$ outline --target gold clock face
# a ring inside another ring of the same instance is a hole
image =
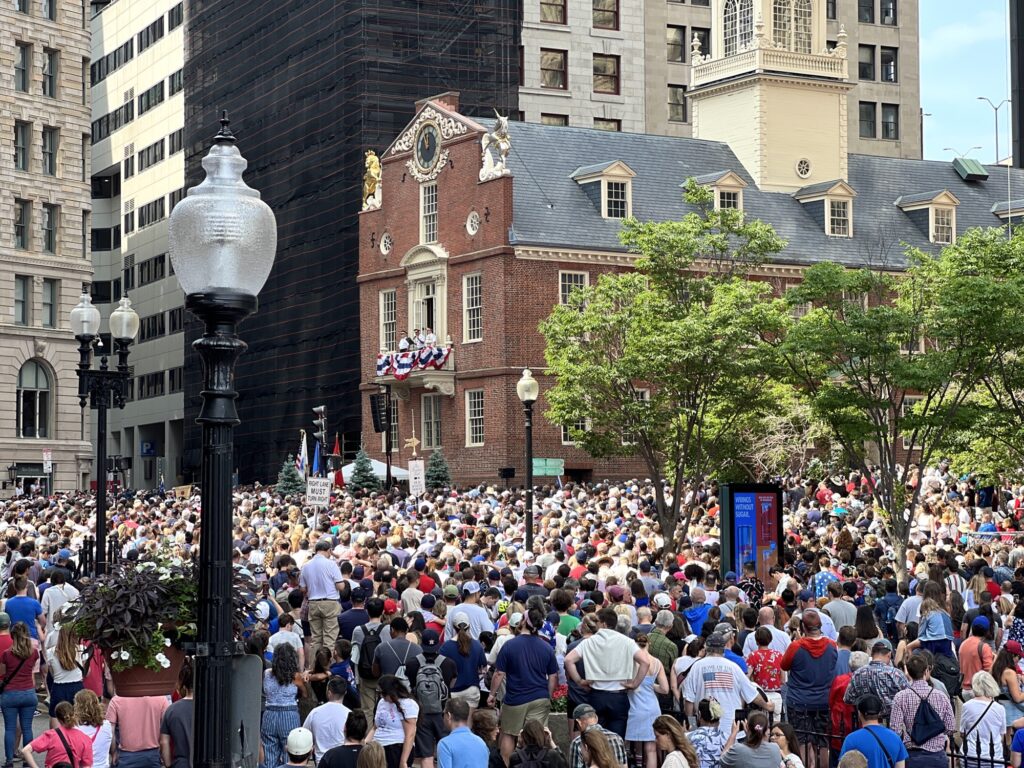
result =
[[[428,122],[422,125],[416,135],[414,155],[416,163],[422,172],[429,173],[434,167],[438,160],[440,153],[440,133],[436,124]]]

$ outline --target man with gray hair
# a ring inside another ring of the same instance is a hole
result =
[[[670,674],[678,655],[678,649],[676,644],[666,636],[674,624],[675,618],[671,611],[662,609],[658,612],[654,621],[654,628],[648,635],[648,652],[660,661],[666,674]],[[673,701],[671,693],[657,695],[663,714],[673,711]]]
[[[715,698],[722,707],[723,713],[718,726],[720,731],[727,735],[731,733],[736,711],[751,703],[772,712],[775,706],[765,699],[736,664],[724,657],[727,640],[726,635],[716,631],[709,636],[705,645],[706,656],[697,660],[691,667],[683,686],[682,695],[685,715],[690,723],[695,726],[694,713],[699,702],[706,698]]]

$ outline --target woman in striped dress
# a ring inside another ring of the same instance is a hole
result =
[[[300,690],[305,696],[305,684],[300,670],[298,656],[293,646],[283,643],[276,648],[272,659],[271,668],[264,673],[263,688],[266,704],[261,727],[261,739],[264,750],[264,764],[269,768],[276,768],[287,761],[286,744],[290,730],[301,726],[298,704]]]

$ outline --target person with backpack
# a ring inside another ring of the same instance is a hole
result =
[[[929,684],[930,673],[928,669],[927,660],[920,655],[912,655],[907,661],[906,666],[911,685],[894,696],[890,718],[890,728],[902,738],[908,751],[907,768],[948,768],[948,758],[946,753],[947,735],[956,728],[955,712],[949,697]]]
[[[978,616],[971,622],[971,636],[963,641],[959,649],[959,664],[963,679],[961,697],[966,703],[973,695],[971,685],[974,675],[979,671],[991,671],[995,655],[993,649],[986,641],[990,626],[988,618],[984,616]]]
[[[879,626],[889,641],[894,644],[899,643],[900,635],[896,619],[904,599],[898,594],[898,584],[896,579],[891,578],[884,581],[885,594],[875,601],[874,607]]]
[[[444,723],[444,712],[458,673],[456,662],[439,654],[440,638],[437,630],[425,629],[422,636],[421,653],[410,659],[405,668],[411,690],[420,707],[420,713],[416,723],[415,756],[422,761],[422,768],[433,768],[437,743],[449,732]]]
[[[397,675],[408,687],[409,683],[406,671],[406,667],[409,661],[421,653],[421,647],[407,638],[409,627],[406,619],[397,615],[389,624],[390,632],[390,637],[379,644],[374,653],[372,672],[377,679],[385,675]]]
[[[390,627],[381,621],[385,606],[383,600],[375,597],[367,600],[366,609],[369,619],[366,624],[355,628],[352,634],[352,662],[358,672],[361,706],[371,718],[376,709],[378,679],[373,670],[373,664],[377,649],[384,642],[391,638]]]
[[[863,696],[856,704],[862,727],[847,736],[843,743],[840,757],[855,751],[861,753],[867,761],[867,768],[905,768],[909,754],[900,736],[880,723],[882,712],[882,700],[873,693]]]

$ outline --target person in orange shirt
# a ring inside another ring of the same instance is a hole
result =
[[[959,651],[960,670],[963,676],[963,701],[973,697],[970,682],[978,671],[990,671],[994,660],[994,652],[991,646],[986,643],[985,639],[990,627],[989,619],[984,616],[978,616],[973,621],[971,627],[971,636],[962,642]]]

